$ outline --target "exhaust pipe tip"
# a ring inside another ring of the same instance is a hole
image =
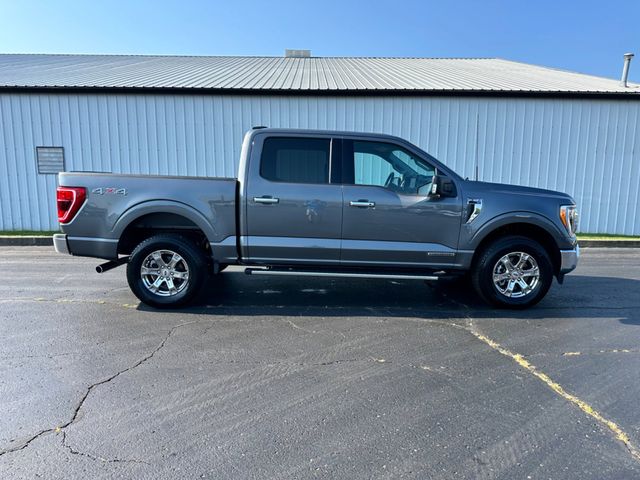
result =
[[[97,273],[103,273],[115,268],[126,263],[128,263],[129,257],[127,256],[118,259],[106,262],[95,267]]]

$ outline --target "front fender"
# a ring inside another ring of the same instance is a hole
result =
[[[499,215],[488,220],[475,231],[471,230],[473,224],[469,225],[463,225],[468,229],[465,233],[467,236],[467,244],[469,249],[476,249],[481,242],[490,234],[501,227],[514,224],[528,224],[541,228],[553,237],[558,247],[561,248],[569,247],[568,241],[565,234],[561,231],[557,225],[545,216],[531,212],[523,211],[516,211]]]

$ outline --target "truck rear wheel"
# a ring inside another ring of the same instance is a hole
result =
[[[553,277],[553,269],[551,261],[547,252],[539,243],[529,238],[520,236],[508,236],[497,240],[491,244],[481,253],[472,270],[472,281],[475,289],[482,299],[491,304],[499,307],[520,309],[529,307],[537,303],[545,296],[551,285]]]
[[[133,251],[127,265],[127,277],[130,288],[137,298],[147,305],[157,308],[175,308],[187,304],[197,296],[204,284],[207,276],[207,260],[203,251],[187,238],[179,235],[165,234],[160,234],[142,241]]]

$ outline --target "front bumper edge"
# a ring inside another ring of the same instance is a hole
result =
[[[565,274],[574,270],[577,266],[580,254],[580,250],[579,245],[576,244],[575,248],[570,250],[560,250],[561,260],[560,273]]]

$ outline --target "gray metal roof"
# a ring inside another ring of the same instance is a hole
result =
[[[375,58],[321,57],[299,58],[269,57],[157,56],[2,54],[0,58],[0,88],[93,88],[222,90],[227,91],[312,92],[420,92],[424,93],[503,92],[598,94],[640,94],[640,84],[630,84],[626,89],[616,80],[494,58]]]

